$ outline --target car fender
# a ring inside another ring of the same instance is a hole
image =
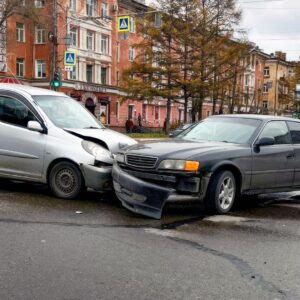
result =
[[[243,173],[237,164],[229,160],[225,160],[225,161],[218,162],[217,164],[213,165],[210,169],[210,171],[212,175],[221,170],[227,170],[232,171],[237,181],[237,184],[239,188],[239,192],[240,194],[243,190],[247,189],[247,186],[250,185],[250,178],[248,183]]]

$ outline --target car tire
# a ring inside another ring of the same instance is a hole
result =
[[[49,185],[52,192],[56,197],[64,199],[73,199],[79,196],[84,189],[84,181],[81,173],[77,166],[70,162],[60,162],[54,165],[49,174]]]
[[[213,213],[224,214],[228,213],[231,209],[234,203],[236,196],[236,181],[234,176],[232,172],[227,170],[224,170],[214,174],[209,185],[206,195],[205,200],[205,207],[208,212]]]

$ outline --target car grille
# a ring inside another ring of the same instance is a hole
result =
[[[144,156],[132,155],[126,155],[126,161],[128,165],[136,167],[147,168],[154,168],[158,159],[159,158],[153,157]]]

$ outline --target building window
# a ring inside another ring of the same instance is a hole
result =
[[[147,104],[143,104],[142,107],[142,118],[143,120],[147,120]]]
[[[134,60],[134,49],[131,45],[129,48],[129,61],[133,62]]]
[[[94,14],[95,5],[94,4],[94,0],[87,0],[86,3],[86,12],[87,16],[93,16]]]
[[[159,13],[155,13],[154,25],[156,28],[160,28],[161,26],[162,19],[161,18],[161,14]]]
[[[77,27],[71,27],[70,29],[71,45],[72,46],[78,47],[77,46]]]
[[[120,103],[118,100],[116,103],[116,114],[118,120],[119,118],[120,104]]]
[[[22,58],[17,58],[16,61],[16,73],[17,77],[24,77],[24,59]]]
[[[135,32],[135,19],[132,17],[130,17],[130,32],[133,33]]]
[[[117,42],[116,57],[117,55],[116,60],[117,58],[117,63],[121,62],[120,61],[120,42]]]
[[[250,84],[250,76],[249,75],[245,75],[245,86],[249,86]]]
[[[266,109],[268,108],[268,101],[263,101],[263,108]]]
[[[108,79],[107,81],[108,68],[106,67],[101,67],[101,84],[106,85],[108,82],[107,83]]]
[[[101,6],[101,17],[108,17],[108,4],[106,3],[102,3]]]
[[[36,26],[35,29],[35,40],[36,44],[42,44],[46,43],[45,30],[46,29],[41,26]]]
[[[264,84],[263,91],[263,93],[268,93],[269,89],[269,88],[268,84]]]
[[[270,71],[269,67],[265,67],[264,70],[264,75],[265,77],[269,77],[270,75]]]
[[[129,105],[128,108],[128,118],[129,120],[133,120],[134,109],[134,105]]]
[[[25,25],[21,23],[16,23],[16,40],[19,42],[25,42]]]
[[[45,6],[45,0],[35,0],[35,7],[40,8]]]
[[[155,106],[154,108],[155,116],[155,120],[159,120],[160,116],[160,107],[159,106]]]
[[[76,80],[77,78],[77,71],[76,66],[71,67],[73,68],[71,72],[70,70],[69,77],[69,79],[72,80]]]
[[[90,50],[93,50],[93,43],[94,37],[94,33],[90,31],[87,31],[86,42],[86,48]]]
[[[109,46],[108,48],[109,42],[109,37],[106,35],[101,35],[101,53],[104,54],[108,54],[109,50]]]
[[[44,60],[37,60],[36,63],[36,69],[35,67],[36,74],[36,78],[46,78],[46,64]]]
[[[72,11],[76,11],[76,0],[70,0],[70,10]]]
[[[120,85],[120,73],[118,70],[116,73],[116,84],[118,88]]]
[[[86,81],[89,83],[93,82],[93,65],[87,65],[86,68]]]

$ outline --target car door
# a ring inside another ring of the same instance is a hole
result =
[[[268,189],[290,187],[293,185],[294,175],[294,150],[291,144],[291,137],[287,125],[285,121],[270,121],[264,127],[257,140],[261,139],[263,137],[273,137],[275,141],[274,145],[255,147],[254,145],[253,154],[251,185],[251,189]]]
[[[37,179],[42,176],[44,159],[44,153],[47,135],[27,129],[28,121],[38,121],[37,114],[32,108],[28,101],[15,93],[5,92],[0,92],[0,172],[0,176],[15,178]]]
[[[288,124],[290,131],[293,145],[295,154],[294,163],[295,172],[294,181],[294,186],[299,187],[300,187],[300,122],[293,121],[289,121]]]

